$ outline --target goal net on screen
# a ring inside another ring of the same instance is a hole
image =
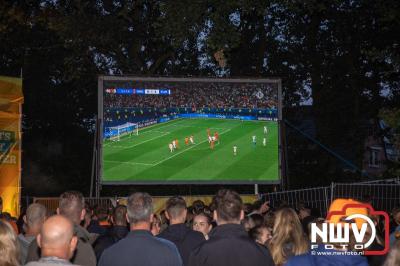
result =
[[[122,138],[120,137],[127,136],[138,135],[138,124],[134,123],[129,123],[129,122],[124,124],[112,127],[109,127],[105,130],[108,132],[109,140],[116,141],[118,141]]]

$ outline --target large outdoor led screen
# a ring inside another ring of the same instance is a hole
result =
[[[106,184],[187,183],[234,183],[239,184],[260,183],[278,183],[280,179],[279,125],[281,109],[280,80],[274,79],[221,79],[199,78],[156,78],[101,76],[99,80],[99,115],[101,123],[100,164],[101,181]]]

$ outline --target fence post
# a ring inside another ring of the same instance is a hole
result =
[[[328,212],[328,208],[329,204],[328,204],[329,202],[327,201],[329,201],[327,193],[327,191],[329,187],[325,187],[324,190],[325,205],[325,209],[327,213]],[[326,215],[325,216],[326,218]]]
[[[335,185],[334,182],[331,182],[331,198],[330,196],[331,200],[330,202],[332,203],[333,201],[334,193],[334,189]],[[328,212],[328,209],[327,210]]]

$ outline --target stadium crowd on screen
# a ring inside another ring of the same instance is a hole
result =
[[[33,266],[64,265],[102,266],[145,265],[164,266],[186,265],[193,266],[208,265],[223,266],[281,265],[296,266],[310,265],[373,266],[378,265],[391,266],[400,265],[400,208],[396,208],[391,212],[390,237],[390,251],[384,255],[366,256],[357,251],[356,247],[351,245],[342,246],[337,243],[331,243],[333,248],[328,250],[319,238],[317,248],[311,249],[310,224],[322,225],[326,220],[318,211],[301,202],[292,207],[283,202],[277,206],[270,206],[268,201],[257,201],[251,204],[244,204],[239,194],[231,190],[223,189],[217,192],[209,206],[198,200],[188,207],[184,198],[177,196],[169,198],[165,205],[165,209],[156,215],[153,210],[153,199],[149,194],[137,192],[129,196],[125,205],[117,205],[111,209],[101,206],[88,206],[81,192],[67,191],[60,196],[57,210],[53,213],[40,203],[32,203],[17,219],[2,211],[2,200],[0,199],[0,266],[28,265]],[[383,238],[387,229],[378,218],[372,216],[377,236],[367,249],[383,250],[385,245]],[[342,199],[333,201],[329,211],[339,208],[349,200]],[[329,220],[336,227],[342,220],[336,222]]]
[[[220,85],[200,83],[196,87],[195,83],[186,87],[179,87],[178,85],[172,89],[171,95],[155,95],[147,96],[131,94],[132,95],[114,94],[106,94],[104,100],[105,106],[109,108],[116,107],[141,107],[160,108],[179,107],[202,108],[206,107],[211,108],[268,108],[277,107],[277,98],[276,91],[268,87],[261,90],[257,87],[252,88],[249,84],[233,87],[230,85]],[[159,87],[165,86],[165,84],[160,84]],[[157,83],[154,83],[153,86],[157,87]],[[262,98],[258,93],[260,90]],[[147,85],[151,88],[150,84]]]

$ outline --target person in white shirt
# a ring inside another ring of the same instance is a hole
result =
[[[176,141],[174,140],[172,141],[173,149],[176,149]]]

